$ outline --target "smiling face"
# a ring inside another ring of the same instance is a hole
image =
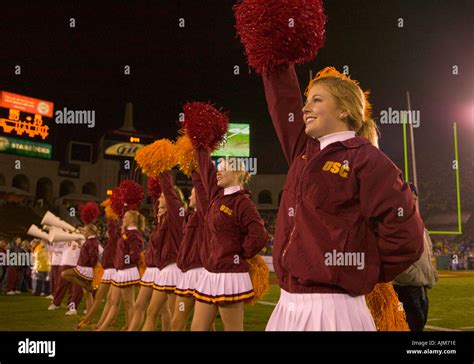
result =
[[[305,133],[314,138],[319,138],[333,133],[350,130],[348,124],[344,121],[347,117],[347,112],[343,111],[337,104],[336,100],[322,83],[316,83],[309,91],[305,105],[303,109],[303,114],[305,125]]]

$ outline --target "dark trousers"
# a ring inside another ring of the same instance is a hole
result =
[[[41,293],[46,294],[48,293],[49,289],[47,282],[47,280],[48,272],[38,272],[37,274],[37,278],[36,289],[34,293],[36,295],[40,295]]]
[[[7,266],[6,277],[6,286],[5,290],[6,292],[11,291],[15,291],[18,275],[18,270],[16,266],[9,266],[8,268]]]
[[[411,331],[423,331],[425,325],[427,321],[429,301],[426,287],[393,285],[394,289],[396,292],[400,301],[403,305],[406,315],[407,322]]]

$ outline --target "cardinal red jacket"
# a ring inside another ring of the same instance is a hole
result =
[[[246,260],[258,254],[268,241],[268,235],[265,229],[263,221],[248,191],[241,190],[229,195],[224,195],[224,189],[217,185],[216,169],[210,158],[209,150],[198,147],[197,152],[200,176],[210,202],[204,221],[204,231],[201,258],[204,268],[209,271],[217,273],[232,272],[248,272],[249,266]]]
[[[163,215],[157,228],[151,236],[154,252],[154,266],[162,269],[168,265],[176,262],[180,242],[182,239],[182,228],[185,216],[185,210],[181,207],[179,199],[173,187],[173,181],[172,176],[168,173],[163,173],[159,175],[159,180],[167,205],[167,212]]]
[[[285,156],[290,167],[282,195],[277,218],[273,252],[273,262],[281,288],[292,293],[348,293],[352,295],[361,295],[371,292],[376,282],[389,282],[406,269],[421,256],[423,249],[423,223],[417,211],[408,185],[402,181],[400,170],[380,151],[365,138],[357,137],[331,144],[320,152],[319,141],[305,135],[302,111],[303,104],[298,80],[293,67],[264,76],[265,93],[270,114]],[[364,264],[354,264],[356,258]]]
[[[87,267],[95,267],[98,261],[99,249],[99,241],[94,237],[90,237],[82,244],[80,255],[77,264],[78,266]]]
[[[193,184],[195,189],[196,207],[195,211],[192,211],[187,217],[183,227],[183,238],[180,244],[177,260],[177,266],[184,272],[191,269],[202,267],[200,256],[200,249],[202,241],[204,218],[208,205],[208,201],[206,192],[197,172],[193,172],[192,175]]]
[[[117,241],[119,238],[120,227],[118,222],[112,221],[108,221],[107,224],[108,234],[108,238],[103,251],[102,256],[101,263],[104,269],[114,268],[114,261],[116,249]]]
[[[130,268],[134,267],[138,267],[140,259],[140,255],[143,245],[143,234],[138,230],[134,230],[126,229],[120,236],[117,242],[116,251],[114,262],[115,268],[121,270]]]

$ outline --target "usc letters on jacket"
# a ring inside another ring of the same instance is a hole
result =
[[[322,168],[323,171],[328,171],[335,174],[339,174],[341,177],[346,178],[348,177],[348,174],[350,170],[348,164],[344,163],[344,164],[339,162],[329,161],[330,160],[326,161],[323,167]]]

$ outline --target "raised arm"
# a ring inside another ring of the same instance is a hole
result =
[[[196,211],[203,217],[206,213],[209,203],[208,195],[207,194],[199,175],[198,172],[194,171],[193,173],[192,171],[192,179],[193,185],[195,189]]]
[[[166,201],[167,207],[167,218],[179,225],[177,226],[181,227],[183,219],[183,216],[181,216],[180,211],[181,206],[180,201],[174,189],[173,179],[170,173],[161,173],[159,176],[160,185],[161,185],[164,197]]]
[[[291,165],[293,161],[304,149],[308,138],[304,131],[305,129],[302,110],[303,106],[303,102],[299,83],[293,64],[286,68],[263,75],[263,80],[266,99],[268,108],[276,133],[289,166]]]
[[[205,190],[208,201],[211,201],[219,192],[221,188],[217,185],[217,181],[216,170],[215,166],[211,159],[209,149],[204,147],[198,147],[196,150],[197,157],[199,169],[199,174],[202,184],[202,185]]]

